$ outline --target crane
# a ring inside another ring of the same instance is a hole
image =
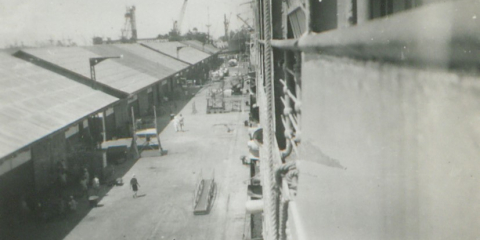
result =
[[[241,20],[249,29],[249,30],[254,29],[248,24],[247,20],[249,19],[245,20],[239,16],[241,15],[239,14],[237,14],[237,18]]]
[[[209,43],[210,41],[210,28],[212,25],[211,26],[210,21],[209,8],[207,8],[207,20],[208,18],[206,26],[207,28],[207,36],[206,43]]]
[[[224,14],[224,23],[225,35],[227,42],[230,39],[229,34],[229,27],[231,15],[231,12],[229,18],[227,21],[226,14]]]
[[[122,39],[127,41],[131,41],[135,42],[137,39],[136,19],[135,14],[135,10],[136,10],[135,6],[131,6],[133,7],[127,7],[127,10],[125,14],[125,22],[124,27],[122,30]],[[129,35],[131,32],[131,36]]]
[[[174,22],[173,30],[179,34],[180,36],[181,34],[181,29],[184,16],[188,0],[184,0],[184,2],[181,9],[178,20]]]

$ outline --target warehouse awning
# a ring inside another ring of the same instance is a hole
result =
[[[46,136],[71,124],[116,102],[118,99],[102,92],[93,89],[20,59],[1,53],[0,58],[0,110],[0,159]]]
[[[111,59],[117,63],[132,68],[140,72],[147,74],[156,78],[159,80],[166,78],[171,75],[190,66],[185,63],[159,53],[138,44],[111,44],[109,45],[96,45],[83,48],[96,54],[103,56],[110,56],[123,55],[123,59]]]
[[[96,79],[97,81],[120,91],[131,94],[148,86],[157,82],[159,79],[150,75],[137,70],[122,64],[117,63],[114,59],[109,59],[96,65],[95,66]],[[58,47],[54,48],[26,49],[21,51],[59,67],[81,75],[87,78],[90,78],[90,72],[89,59],[97,57],[111,57],[94,53],[84,48],[78,47]],[[130,61],[123,58],[119,61]],[[121,53],[114,55],[119,57]]]
[[[162,65],[171,69],[175,70],[176,72],[185,69],[189,67],[189,64],[183,62],[178,60],[173,59],[170,57],[158,53],[139,44],[116,44],[115,47],[125,50],[137,55],[141,56],[146,59],[155,63],[155,64]]]
[[[181,42],[186,45],[194,48],[201,51],[205,52],[209,54],[215,54],[220,52],[221,50],[214,47],[213,45],[209,44],[205,44],[197,40],[187,40]]]
[[[191,64],[195,64],[211,56],[209,54],[188,46],[179,42],[170,42],[152,43],[148,43],[141,44],[158,51],[174,58],[177,58],[183,61],[187,62]],[[178,50],[178,57],[177,54],[177,48]]]

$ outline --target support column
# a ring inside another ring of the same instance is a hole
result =
[[[366,22],[370,19],[370,7],[369,0],[356,0],[357,2],[357,22],[358,24],[362,24]]]
[[[103,139],[102,143],[105,142],[106,142],[106,137],[107,133],[106,128],[106,123],[105,123],[107,115],[106,116],[106,111],[103,111],[102,114],[102,119]],[[107,165],[107,159],[106,150],[103,150],[103,149],[100,144],[100,149],[102,149],[102,173],[103,171],[103,167],[104,169]]]
[[[337,3],[337,14],[338,12],[337,18],[338,28],[345,28],[351,26],[353,22],[353,2],[351,2],[356,0],[338,0]]]

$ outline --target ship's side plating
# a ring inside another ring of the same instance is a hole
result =
[[[256,95],[263,135],[263,145],[260,149],[264,208],[264,239],[474,239],[480,235],[480,190],[479,180],[480,100],[479,62],[480,2],[474,1],[356,0],[320,1],[294,0],[278,1],[256,0],[253,6],[256,19],[253,47],[256,72]]]

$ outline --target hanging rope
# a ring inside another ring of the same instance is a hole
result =
[[[279,239],[282,240],[287,240],[287,232],[286,234],[288,215],[288,207],[289,201],[287,200],[282,198],[281,205],[280,203],[279,218],[280,225],[279,227],[280,231],[279,232]]]
[[[265,44],[264,45],[264,74],[266,101],[266,120],[264,128],[264,136],[266,136],[266,140],[267,158],[263,160],[265,173],[264,176],[264,192],[267,192],[265,201],[266,207],[265,205],[266,240],[278,240],[278,192],[275,182],[275,176],[274,171],[275,167],[274,156],[275,141],[274,130],[274,110],[273,77],[272,70],[273,66],[272,49],[271,43],[272,33],[271,0],[263,0],[263,13],[264,35]]]

